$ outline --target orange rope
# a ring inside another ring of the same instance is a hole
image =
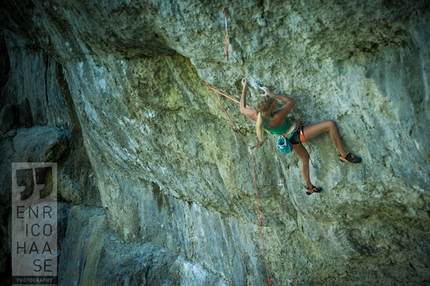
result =
[[[244,136],[240,131],[228,113],[217,95],[218,94],[222,95],[231,100],[237,103],[241,103],[240,102],[221,92],[217,90],[212,87],[205,81],[204,82],[213,93],[218,102],[224,111],[236,130],[242,138],[243,140],[248,146],[250,150],[252,162],[253,171],[254,179],[254,185],[256,198],[256,202],[258,214],[260,231],[260,234],[262,242],[262,248],[267,277],[269,286],[272,285],[273,281],[270,274],[265,247],[265,243],[263,233],[263,216],[261,212],[258,195],[257,176],[255,164],[255,157],[253,151],[253,149],[261,145],[265,141],[261,141],[253,146],[250,145]]]
[[[209,86],[207,82],[204,82],[208,85],[209,89],[219,94],[224,96],[225,97],[238,104],[239,104],[241,103],[237,100],[223,93],[218,91],[212,87]]]

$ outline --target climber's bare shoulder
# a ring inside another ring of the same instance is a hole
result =
[[[241,113],[255,121],[257,121],[258,113],[259,112],[255,109],[250,107],[241,107],[240,110]]]

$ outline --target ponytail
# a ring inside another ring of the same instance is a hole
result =
[[[264,140],[264,136],[265,134],[263,130],[263,120],[261,112],[259,112],[257,117],[256,126],[256,130],[257,136],[260,141],[262,141]]]
[[[257,108],[259,111],[257,118],[256,125],[256,130],[257,136],[260,141],[264,140],[265,132],[264,134],[263,125],[263,121],[262,112],[264,113],[269,112],[271,111],[276,101],[276,97],[272,95],[263,95],[265,96],[261,97],[257,104]]]

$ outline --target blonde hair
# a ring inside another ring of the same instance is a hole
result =
[[[267,113],[271,111],[276,101],[275,97],[271,95],[266,95],[262,97],[258,100],[257,106],[257,110],[259,111],[256,123],[256,130],[257,136],[260,141],[264,140],[264,136],[265,134],[263,130],[263,120],[262,113]]]

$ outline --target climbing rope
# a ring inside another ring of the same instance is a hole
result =
[[[244,136],[240,131],[228,113],[217,94],[221,95],[239,104],[240,102],[210,86],[208,82],[204,81],[208,88],[213,92],[214,96],[222,108],[238,134],[240,135],[242,139],[248,146],[250,150],[252,162],[254,181],[254,185],[256,198],[256,202],[258,215],[260,232],[260,236],[262,241],[262,248],[267,277],[269,286],[272,285],[273,281],[270,274],[265,247],[265,244],[263,232],[263,216],[261,212],[259,201],[258,192],[257,180],[257,176],[255,164],[255,157],[253,151],[253,149],[261,145],[265,141],[261,141],[254,146],[250,145]]]

